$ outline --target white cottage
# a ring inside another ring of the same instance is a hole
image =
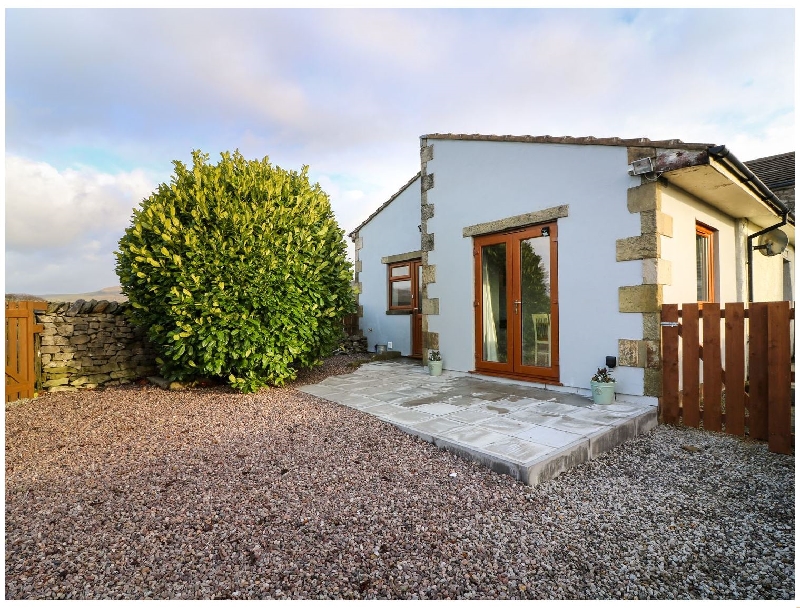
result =
[[[383,343],[407,356],[426,358],[429,350],[440,350],[445,369],[522,380],[557,390],[587,393],[592,373],[610,357],[616,359],[617,392],[627,399],[655,405],[660,391],[660,306],[664,303],[747,301],[750,284],[754,301],[793,299],[794,213],[749,169],[723,146],[637,139],[432,134],[421,137],[421,171],[349,235],[355,243],[361,329],[371,349]],[[751,255],[757,240],[747,238],[775,225],[788,235],[790,245],[781,256]]]

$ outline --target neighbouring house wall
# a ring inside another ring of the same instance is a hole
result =
[[[411,355],[411,314],[388,314],[388,293],[387,264],[381,262],[383,258],[420,251],[420,177],[413,180],[385,207],[365,225],[361,228],[356,236],[356,265],[359,272],[357,282],[360,286],[359,307],[361,314],[360,327],[367,340],[369,350],[373,352],[376,344],[386,344],[391,341],[393,350],[399,350],[403,356]]]
[[[663,303],[675,303],[679,304],[697,301],[697,279],[696,224],[699,222],[717,230],[715,262],[716,301],[721,303],[741,301],[737,295],[736,272],[737,256],[743,254],[736,248],[736,222],[733,218],[710,206],[676,186],[671,184],[661,188],[662,211],[672,217],[674,235],[670,238],[661,236],[662,258],[671,264],[671,280],[663,286]]]
[[[558,219],[558,267],[560,331],[560,380],[563,385],[587,390],[592,375],[608,355],[617,356],[620,339],[642,339],[642,315],[620,312],[620,287],[642,284],[642,259],[617,262],[617,240],[641,235],[641,217],[627,209],[628,190],[642,182],[627,175],[628,157],[625,147],[482,141],[458,141],[432,138],[423,141],[423,204],[430,205],[432,216],[423,223],[423,246],[430,277],[436,279],[427,283],[423,311],[429,310],[423,330],[429,334],[428,343],[437,340],[447,370],[468,371],[475,369],[475,355],[473,239],[463,237],[462,228],[564,205],[568,206],[568,216]],[[643,396],[644,370],[640,367],[617,367],[618,393]]]
[[[794,248],[789,245],[782,255],[766,256],[755,249],[753,253],[753,301],[757,302],[791,300],[793,299],[793,282],[790,291],[791,297],[786,297],[784,285],[785,279],[785,271],[794,274]],[[763,228],[750,223],[746,231],[747,235],[757,232]],[[784,263],[788,263],[789,267],[785,269]],[[753,242],[757,244],[758,236]],[[780,221],[777,217],[775,224]]]
[[[37,322],[45,326],[41,335],[41,355],[43,388],[48,391],[65,391],[121,384],[156,373],[155,352],[144,335],[144,331],[129,324],[124,313],[130,304],[104,301],[88,301],[79,300],[73,303],[47,302],[46,313],[36,314]]]

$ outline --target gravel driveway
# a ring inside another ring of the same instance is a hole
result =
[[[63,598],[760,598],[795,598],[794,458],[768,453],[766,445],[689,429],[661,427],[533,489],[440,450],[363,413],[285,387],[244,396],[221,388],[171,392],[134,385],[123,388],[48,395],[6,408],[6,486],[5,573],[6,599]],[[298,385],[347,371],[348,356],[338,356],[298,380]]]

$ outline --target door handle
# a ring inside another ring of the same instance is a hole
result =
[[[515,301],[514,302],[514,313],[517,314],[518,314],[518,306],[521,305],[522,302],[519,300]]]

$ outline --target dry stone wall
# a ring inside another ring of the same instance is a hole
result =
[[[37,314],[37,321],[44,326],[40,341],[42,372],[42,388],[47,391],[65,391],[123,384],[138,378],[156,374],[155,351],[147,339],[144,331],[131,325],[124,314],[126,309],[130,306],[127,302],[91,301],[78,300],[74,303],[48,302],[46,312]]]

